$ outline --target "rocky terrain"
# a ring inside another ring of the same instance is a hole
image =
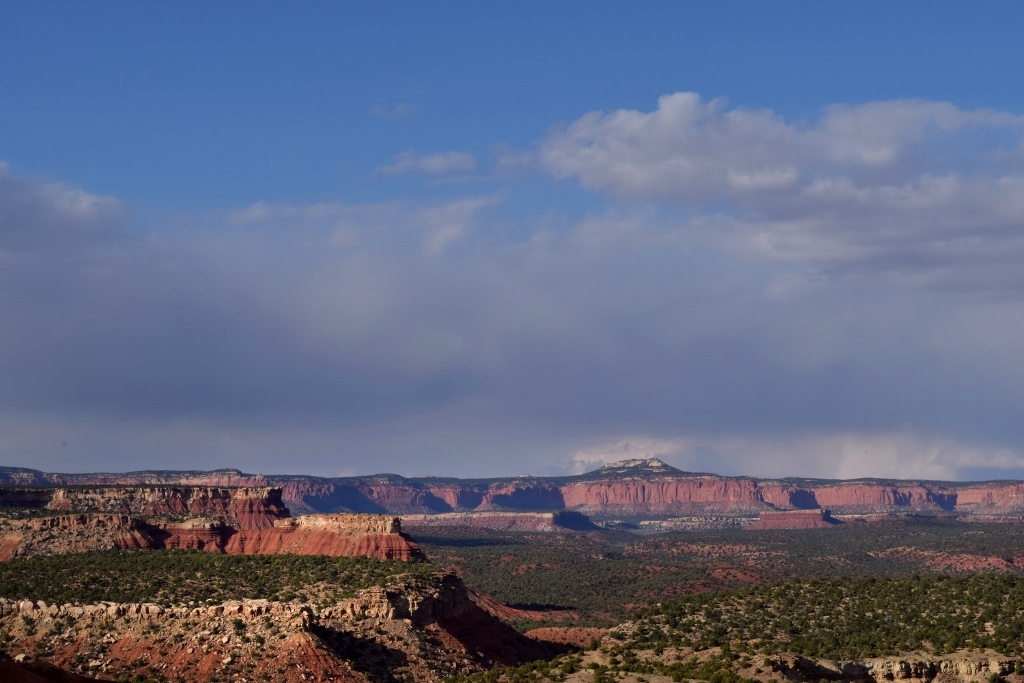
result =
[[[360,591],[355,597],[318,608],[295,601],[242,600],[213,604],[186,604],[174,605],[105,603],[56,605],[0,599],[0,631],[8,654],[15,664],[43,660],[69,671],[112,679],[136,676],[186,681],[269,680],[296,683],[303,681],[437,681],[440,677],[477,672],[499,664],[511,665],[555,655],[553,648],[516,633],[474,604],[458,577],[438,572],[434,577],[397,578],[389,583]]]
[[[866,479],[845,481],[802,479],[763,479],[683,472],[655,459],[622,461],[583,475],[562,477],[522,477],[487,480],[464,480],[432,477],[408,478],[395,475],[331,478],[291,475],[244,474],[236,470],[174,472],[157,471],[111,474],[58,474],[18,468],[0,468],[0,483],[23,486],[108,487],[112,486],[281,488],[283,502],[294,514],[346,511],[395,514],[423,514],[480,511],[575,511],[601,518],[755,517],[765,511],[827,508],[837,515],[923,514],[968,516],[980,519],[1024,519],[1024,481],[950,482]]]
[[[992,680],[1014,683],[1024,680],[1020,672],[1024,662],[1021,658],[1001,656],[993,652],[960,652],[940,657],[930,656],[924,653],[907,653],[901,656],[867,658],[845,661],[786,654],[770,656],[754,653],[740,653],[719,647],[698,651],[687,648],[624,650],[614,638],[604,637],[600,649],[587,652],[581,663],[584,669],[596,670],[600,677],[625,683],[667,683],[681,679],[730,681],[734,683],[798,681],[811,683],[847,681],[853,683],[891,683],[898,680],[907,683],[979,683]],[[567,679],[589,683],[593,675],[588,671]]]
[[[291,518],[276,487],[200,487],[141,484],[7,488],[8,513],[0,521],[0,555],[15,559],[0,564],[0,681],[80,683],[89,678],[165,682],[348,681],[354,683],[428,683],[452,677],[480,683],[666,683],[683,680],[731,683],[806,681],[981,683],[988,680],[1021,683],[1024,660],[1024,583],[1015,554],[1018,527],[877,513],[880,524],[853,524],[866,514],[848,514],[841,525],[824,509],[766,509],[753,516],[706,516],[733,525],[713,533],[642,536],[596,527],[576,511],[535,512],[495,510],[406,515],[421,532],[437,568],[424,562],[387,562],[425,558],[394,515],[316,514]],[[833,577],[798,581],[796,572],[839,572],[852,561],[851,575],[868,570],[909,576],[909,566],[939,573],[910,579]],[[705,523],[706,517],[682,516],[656,521],[660,525]],[[747,587],[715,593],[722,586]]]

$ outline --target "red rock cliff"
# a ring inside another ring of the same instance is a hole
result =
[[[746,515],[766,510],[815,509],[825,506],[839,513],[948,512],[999,516],[1024,514],[1024,482],[993,482],[969,483],[863,480],[850,481],[770,480],[685,473],[653,460],[616,463],[580,477],[552,479],[525,477],[517,479],[463,481],[455,479],[408,479],[394,475],[329,479],[315,477],[247,475],[237,471],[191,472],[144,472],[125,474],[54,474],[0,467],[0,483],[55,484],[127,484],[217,488],[231,485],[256,490],[270,485],[282,489],[280,501],[298,514],[346,511],[397,514],[455,512],[478,510],[573,510],[600,515]],[[246,524],[268,529],[279,516],[274,511],[254,509],[236,515]],[[218,504],[211,499],[203,515]],[[132,514],[146,514],[145,510],[132,509]],[[166,509],[177,509],[168,501]]]
[[[595,481],[563,486],[561,492],[567,508],[590,513],[602,513],[612,511],[621,514],[680,514],[698,512],[738,513],[760,510],[766,507],[755,481],[750,479],[728,479],[711,475],[685,478],[665,478],[649,481],[639,479],[620,481],[613,480]]]
[[[240,528],[271,528],[276,520],[288,517],[289,513],[281,498],[281,489],[268,487],[250,488],[228,488],[193,486],[170,487],[166,486],[136,486],[132,487],[63,488],[55,489],[45,508],[66,511],[99,511],[148,516],[175,514],[201,515],[222,518]]]
[[[125,549],[184,549],[231,554],[289,554],[344,556],[365,556],[385,560],[426,560],[413,538],[402,532],[399,518],[385,516],[351,514],[310,516],[279,520],[271,526],[240,528],[229,525],[222,520],[194,519],[183,522],[152,525],[128,515],[96,513],[59,516],[27,520],[9,520],[0,522],[0,561],[22,556],[63,554],[96,550]]]

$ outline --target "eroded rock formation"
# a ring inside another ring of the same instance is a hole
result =
[[[864,681],[878,683],[890,683],[894,681],[904,681],[908,683],[927,683],[937,679],[954,683],[987,680],[994,675],[1001,678],[1018,670],[1024,663],[1021,659],[982,653],[959,652],[950,655],[934,656],[927,655],[873,658],[853,661],[835,661],[811,659],[793,655],[777,657],[767,662],[772,671],[791,679],[806,680]]]
[[[352,598],[318,609],[296,602],[285,603],[262,600],[231,601],[215,605],[97,604],[60,606],[0,599],[0,629],[10,635],[7,651],[16,661],[45,661],[75,672],[112,678],[155,675],[190,683],[237,676],[294,683],[310,680],[360,681],[403,680],[430,683],[443,677],[480,671],[496,664],[513,665],[553,655],[553,650],[516,632],[475,605],[458,577],[449,574],[433,579],[399,579],[390,584],[364,590]]]
[[[353,514],[319,515],[280,519],[271,526],[234,527],[221,519],[198,518],[177,522],[149,522],[127,515],[94,513],[53,516],[33,519],[0,521],[0,561],[21,557],[101,550],[126,549],[184,549],[231,554],[294,554],[340,556],[363,556],[392,560],[422,560],[426,558],[413,539],[401,531],[400,520],[394,517]]]
[[[16,468],[0,468],[0,483],[36,486],[101,486],[126,485],[157,488],[190,487],[233,487],[255,491],[273,487],[281,489],[281,503],[297,514],[346,511],[397,514],[426,514],[477,511],[533,511],[574,510],[597,516],[674,517],[711,515],[749,517],[764,511],[829,508],[836,514],[901,514],[908,513],[972,515],[981,518],[1024,518],[1024,483],[1014,481],[965,483],[886,480],[775,480],[686,473],[653,459],[616,462],[584,475],[546,478],[524,476],[510,479],[470,480],[432,478],[406,478],[395,475],[338,478],[250,475],[233,470],[205,472],[178,472],[160,471],[117,474],[52,474]],[[274,510],[255,509],[247,514],[264,517],[266,529],[273,525]],[[152,508],[176,509],[173,494]],[[12,505],[10,490],[0,490],[0,505]],[[211,496],[201,504],[215,506],[221,503]],[[86,493],[74,494],[84,500]]]

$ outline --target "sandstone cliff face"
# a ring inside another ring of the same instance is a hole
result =
[[[585,475],[555,479],[527,477],[499,480],[409,479],[392,475],[330,479],[314,477],[247,475],[237,471],[62,475],[0,467],[0,483],[79,485],[141,485],[163,487],[241,487],[252,490],[280,487],[280,502],[297,514],[348,511],[370,513],[411,514],[507,510],[530,511],[570,509],[601,516],[678,516],[691,515],[752,516],[762,511],[828,508],[839,514],[874,514],[920,512],[934,514],[971,514],[995,517],[1024,515],[1024,482],[949,483],[866,480],[849,481],[771,480],[685,473],[654,460],[615,463]],[[272,528],[276,513],[272,510],[252,510],[250,526]],[[4,502],[5,491],[0,491],[0,506],[12,504]],[[178,509],[170,501],[160,509]],[[133,508],[131,514],[147,514]]]
[[[814,497],[820,505],[834,509],[838,512],[881,512],[895,510],[952,510],[956,504],[956,495],[940,490],[932,490],[922,485],[895,486],[861,483],[845,483],[834,485],[824,486],[814,489]]]
[[[428,487],[429,492],[443,502],[452,510],[474,510],[482,504],[487,488],[478,486],[465,486],[457,484],[449,484],[445,485],[433,485]]]
[[[989,483],[973,485],[959,488],[949,494],[954,496],[956,509],[980,513],[990,513],[994,514],[1003,513],[1019,513],[1024,511],[1024,484],[1017,482],[1007,482],[1005,483]]]
[[[566,505],[562,491],[558,487],[530,478],[526,478],[502,485],[491,486],[481,497],[481,502],[477,505],[476,510],[539,510],[564,509]]]
[[[790,509],[817,509],[820,505],[815,495],[815,491],[807,488],[782,484],[759,483],[760,498],[763,502],[772,507],[785,510]]]
[[[365,556],[379,559],[408,561],[426,559],[416,542],[406,534],[402,533],[399,518],[369,515],[341,514],[337,515],[312,515],[279,521],[271,530],[242,530],[230,536],[224,548],[227,554],[293,554],[339,556]]]
[[[116,549],[182,549],[231,554],[294,554],[340,556],[363,556],[389,560],[425,560],[425,556],[412,538],[402,532],[398,518],[357,514],[319,515],[279,520],[270,528],[238,528],[216,519],[193,519],[178,523],[151,524],[127,515],[95,514],[78,514],[27,520],[0,521],[0,561],[21,557]]]
[[[52,510],[81,511],[100,511],[145,516],[176,515],[200,515],[221,518],[238,527],[248,529],[271,528],[276,520],[290,516],[281,498],[281,489],[268,487],[252,488],[226,488],[191,486],[174,487],[141,487],[63,488],[55,489],[45,507]]]
[[[761,497],[755,481],[747,479],[727,479],[719,477],[706,476],[682,479],[668,478],[657,480],[596,481],[562,486],[562,494],[567,508],[593,514],[611,511],[622,514],[682,514],[702,512],[714,512],[740,514],[767,508]]]

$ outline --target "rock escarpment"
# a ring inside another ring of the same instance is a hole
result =
[[[333,515],[311,515],[277,521],[272,528],[236,530],[222,526],[216,529],[211,543],[191,525],[166,525],[162,530],[170,534],[163,542],[163,547],[174,549],[190,549],[237,554],[292,554],[338,556],[364,556],[390,560],[426,560],[425,556],[411,537],[402,532],[399,518],[377,515],[337,514]]]
[[[829,508],[836,514],[895,514],[970,515],[980,519],[1024,518],[1024,483],[1015,481],[966,483],[864,479],[848,481],[795,479],[773,480],[682,472],[655,459],[616,462],[586,474],[568,477],[522,477],[487,480],[408,478],[393,475],[335,478],[251,475],[232,470],[205,472],[154,471],[119,474],[52,474],[16,468],[0,468],[0,483],[39,486],[102,486],[125,485],[153,487],[238,487],[255,490],[273,487],[281,489],[281,503],[297,514],[345,511],[396,514],[427,514],[476,511],[539,511],[572,510],[603,517],[669,517],[700,516],[751,517],[763,511]],[[272,526],[273,510],[254,510],[250,515],[267,517],[266,527]],[[5,504],[6,491],[0,490],[0,506]],[[202,505],[219,505],[211,497]],[[166,509],[176,507],[169,497]]]
[[[76,486],[43,489],[37,488],[8,488],[0,490],[0,506],[18,508],[36,508],[55,511],[76,512],[101,512],[148,517],[165,516],[204,516],[217,518],[240,528],[271,528],[276,520],[288,517],[289,512],[282,499],[282,489],[270,487],[253,487],[231,488],[204,486],[134,486],[96,487]]]
[[[21,557],[116,549],[182,549],[231,554],[290,554],[344,556],[364,556],[390,560],[422,560],[426,558],[413,539],[401,531],[400,520],[394,517],[354,514],[320,515],[280,519],[271,526],[235,527],[219,519],[199,518],[176,522],[149,522],[127,515],[95,513],[54,516],[23,520],[0,520],[0,561]]]

